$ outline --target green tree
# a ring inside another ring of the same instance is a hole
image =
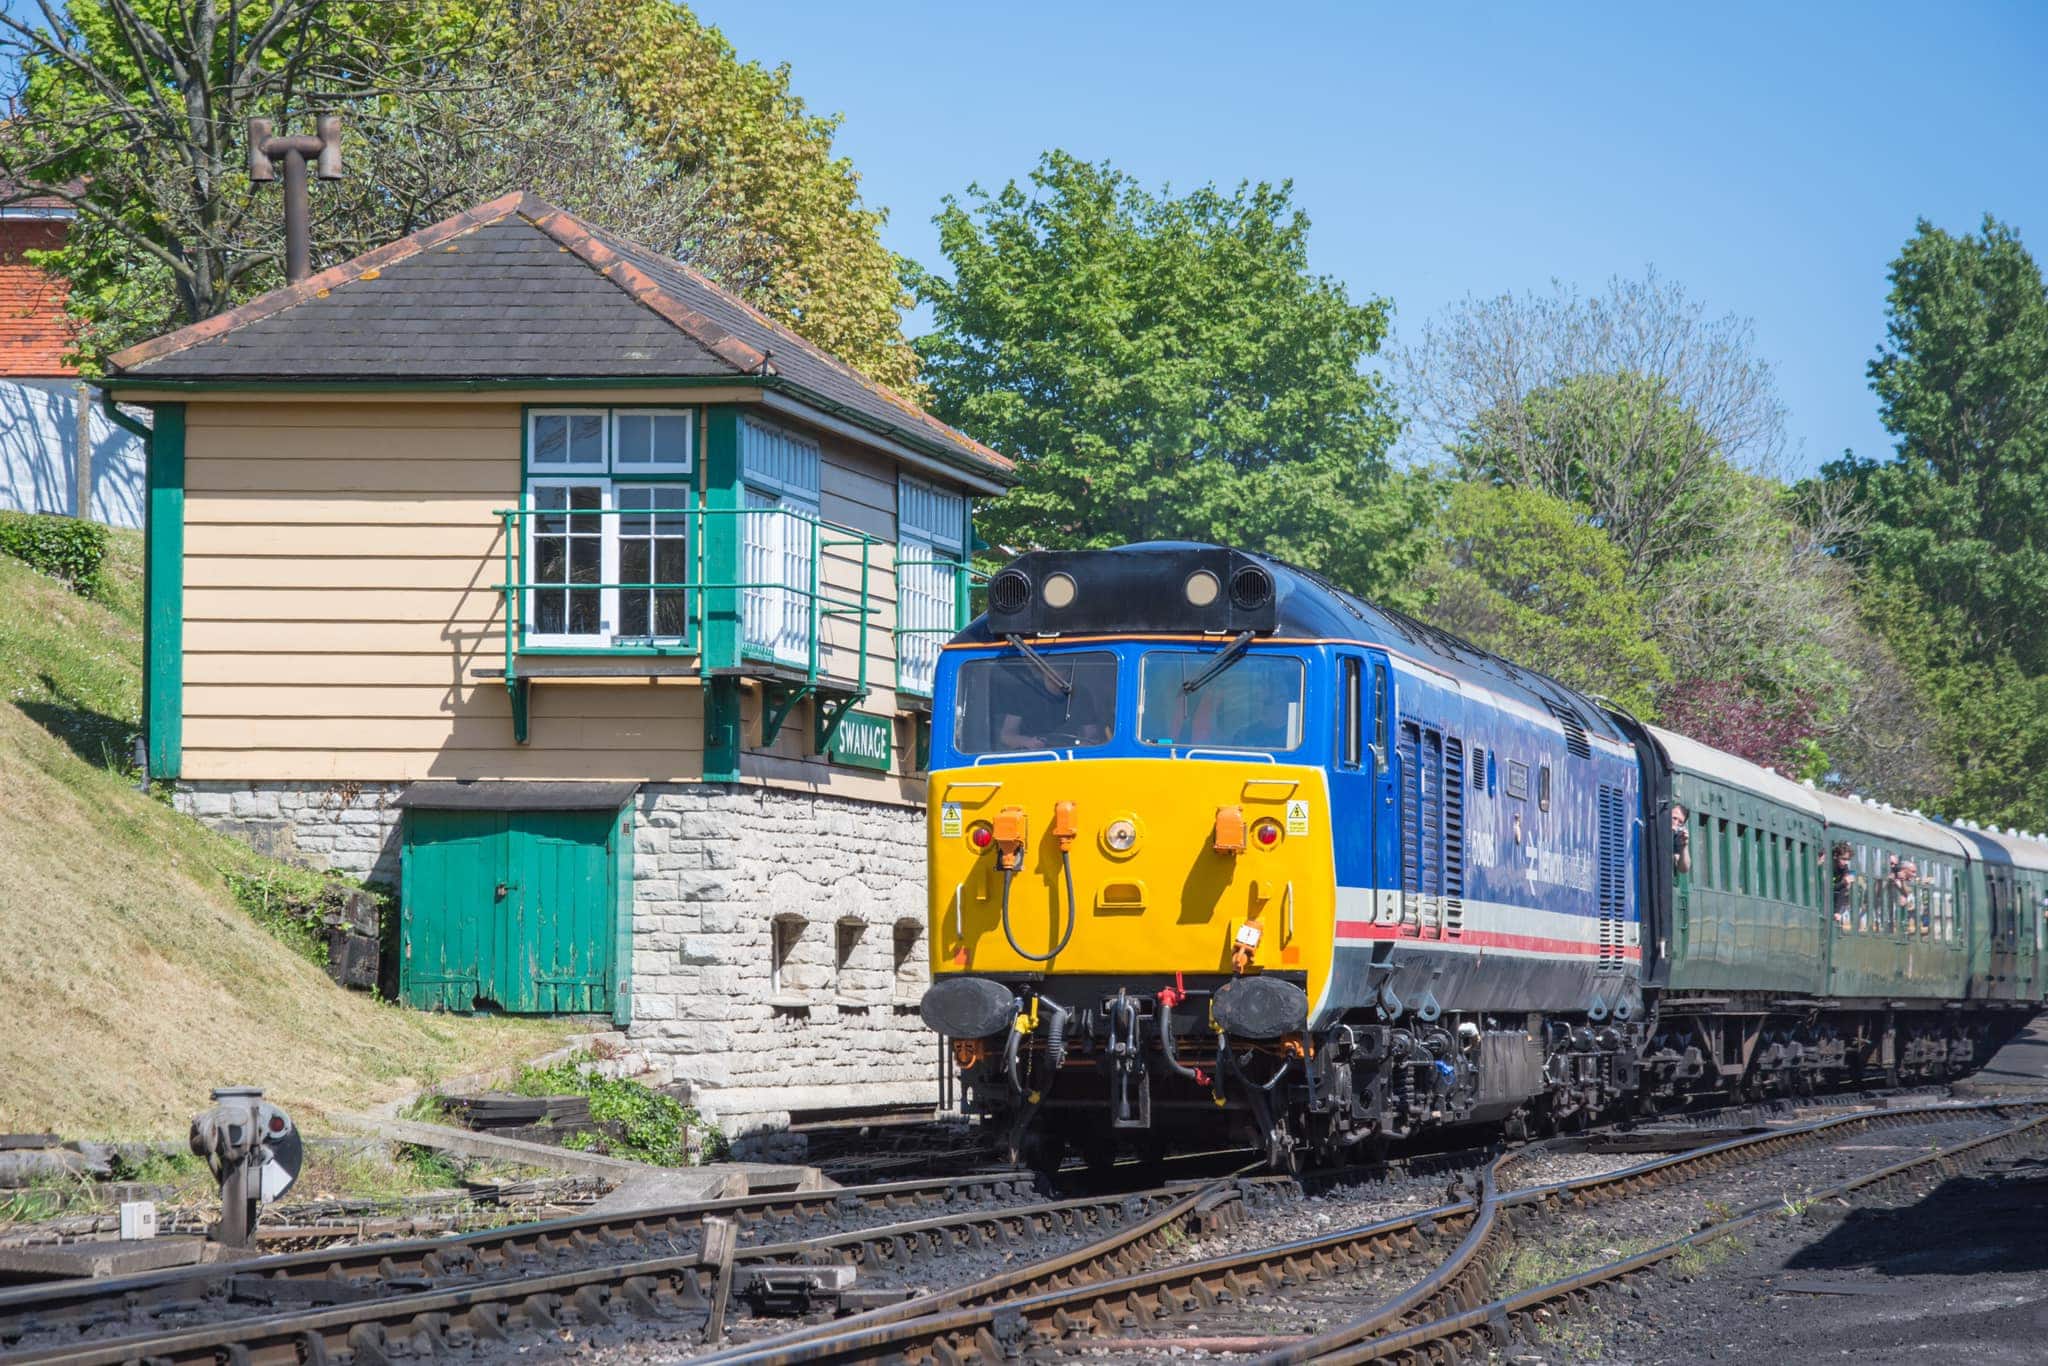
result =
[[[1956,236],[1922,220],[1891,267],[1885,343],[1868,370],[1887,427],[1898,440],[1894,458],[1882,462],[1848,456],[1825,469],[1824,478],[1855,496],[1866,522],[1842,547],[1867,570],[1863,591],[1873,619],[1905,661],[1914,682],[1931,697],[1940,720],[1935,732],[1954,786],[1948,802],[1954,814],[2039,829],[2048,821],[2048,607],[2048,285],[2014,229],[1987,215],[1979,234]]]
[[[66,247],[42,262],[69,277],[85,358],[223,311],[282,281],[279,194],[246,179],[246,120],[254,115],[299,132],[321,111],[343,113],[345,178],[313,194],[316,259],[338,261],[506,191],[522,188],[695,266],[797,331],[890,383],[911,382],[915,365],[897,326],[902,290],[848,165],[829,156],[833,120],[811,117],[788,90],[788,74],[740,61],[720,35],[668,0],[644,0],[624,15],[597,0],[63,0],[33,15],[0,13],[0,53],[14,74],[13,117],[0,127],[0,171],[18,197],[56,193],[80,210]]]
[[[1643,633],[1644,604],[1625,580],[1626,558],[1612,539],[1592,523],[1590,512],[1535,489],[1464,481],[1451,487],[1438,524],[1440,540],[1421,577],[1429,620],[1511,660],[1541,670],[1574,687],[1610,697],[1645,719],[1655,718],[1657,686],[1672,676],[1660,647]]]
[[[2048,475],[2048,285],[2014,229],[1987,216],[1979,236],[1955,236],[1922,220],[1891,269],[1886,343],[1868,369],[1886,427],[1897,439],[1896,457],[1883,463],[1846,457],[1825,472],[1854,486],[1872,519],[1855,550],[1882,573],[1914,583],[1937,612],[1954,611],[1970,657],[1990,661],[2006,655],[2032,675],[2048,669]]]
[[[673,0],[637,0],[615,9],[602,6],[581,11],[585,47],[630,113],[649,153],[708,181],[711,206],[732,230],[759,244],[759,264],[741,290],[758,308],[882,383],[909,390],[917,382],[917,356],[902,336],[900,310],[908,302],[895,259],[879,242],[886,213],[861,203],[858,176],[848,159],[832,151],[840,117],[813,114],[793,91],[790,68],[742,61],[722,34]]]
[[[1017,546],[1099,547],[1146,539],[1186,538],[1256,546],[1298,561],[1366,594],[1401,593],[1426,546],[1411,529],[1424,520],[1427,480],[1391,477],[1386,456],[1399,428],[1382,380],[1360,368],[1385,339],[1391,306],[1382,298],[1353,303],[1340,284],[1309,270],[1306,216],[1292,206],[1289,185],[1206,186],[1184,196],[1150,192],[1126,173],[1055,151],[1044,155],[1028,182],[948,200],[936,220],[952,277],[913,267],[906,274],[938,326],[918,343],[935,412],[1020,461],[1021,486],[983,514],[984,535]]]

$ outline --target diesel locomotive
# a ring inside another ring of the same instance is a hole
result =
[[[1873,1079],[1939,1079],[1971,1070],[2041,1005],[2048,840],[1937,821],[1832,795],[1673,733],[1263,554],[1206,545],[1153,543],[1100,551],[1027,553],[989,580],[986,611],[943,650],[935,687],[929,786],[930,985],[920,1013],[949,1042],[968,1105],[1001,1126],[1019,1158],[1055,1163],[1070,1146],[1105,1159],[1124,1136],[1158,1147],[1233,1126],[1278,1165],[1356,1153],[1436,1127],[1493,1123],[1518,1136],[1658,1110],[1695,1096],[1766,1097]]]

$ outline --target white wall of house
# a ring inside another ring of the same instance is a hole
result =
[[[84,516],[113,527],[140,528],[144,519],[145,453],[141,439],[110,421],[98,406],[96,391],[78,382],[60,379],[0,380],[0,510]],[[80,398],[86,402],[91,464],[89,506],[79,507]]]

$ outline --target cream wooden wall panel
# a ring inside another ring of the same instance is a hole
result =
[[[305,427],[270,430],[232,427],[188,433],[188,451],[211,461],[236,461],[253,465],[294,467],[309,461],[339,464],[365,458],[415,456],[500,467],[484,473],[494,487],[506,485],[508,468],[512,487],[517,486],[519,454],[518,431],[481,431],[469,428],[433,427],[423,429],[359,427]]]
[[[510,745],[508,730],[505,748],[445,752],[436,750],[202,749],[186,748],[181,776],[193,781],[412,781],[424,779],[630,780],[645,782],[692,782],[702,780],[702,752],[679,750],[636,753],[622,751],[542,752]]]
[[[502,524],[496,512],[517,504],[517,490],[483,494],[442,494],[428,499],[416,493],[381,493],[359,490],[345,494],[285,496],[262,492],[187,492],[186,519],[188,530],[200,525],[249,526],[259,524],[280,526],[419,527],[441,526],[490,527],[495,535]]]
[[[351,590],[372,600],[387,590],[489,590],[494,596],[506,573],[502,559],[479,554],[462,557],[404,558],[377,556],[188,556],[186,562],[187,589],[230,588]]]
[[[504,685],[496,679],[437,684],[193,684],[186,690],[186,715],[219,718],[390,718],[403,719],[496,717],[510,720],[509,701]],[[702,718],[701,690],[692,682],[672,681],[657,686],[637,679],[633,686],[534,684],[530,695],[545,698],[550,713],[599,721],[619,720],[667,722]]]
[[[502,715],[475,715],[407,717],[187,717],[185,743],[191,749],[248,748],[450,750],[489,749],[512,745],[509,713]],[[529,747],[537,752],[553,750],[677,751],[702,748],[702,719],[591,716],[581,708],[549,707],[544,697],[530,712]]]
[[[390,524],[368,523],[255,524],[187,521],[186,548],[188,558],[211,556],[242,558],[272,556],[302,558],[476,559],[494,555],[502,568],[502,532],[496,519],[467,522]]]
[[[458,659],[445,650],[407,654],[355,654],[314,651],[292,653],[243,651],[187,653],[185,671],[188,692],[198,685],[217,684],[258,686],[310,684],[404,686],[503,686],[498,681],[477,679],[471,674],[474,667],[500,667],[502,660],[489,664],[480,659]]]
[[[381,629],[336,632],[331,622],[300,618],[274,619],[230,616],[222,619],[196,619],[188,615],[185,627],[186,653],[266,651],[292,653],[377,656],[399,654],[454,658],[487,667],[502,667],[503,624],[449,623],[437,620],[380,623]]]
[[[468,403],[392,402],[298,401],[247,403],[188,403],[188,432],[252,429],[263,431],[309,429],[321,432],[344,429],[396,429],[400,431],[428,428],[491,431],[512,437],[516,456],[521,410],[517,403]]]
[[[418,496],[445,495],[494,496],[515,501],[518,495],[517,461],[449,460],[423,454],[416,458],[391,458],[396,443],[379,443],[377,457],[354,456],[346,460],[251,460],[217,459],[199,452],[188,457],[186,488],[200,494],[250,493],[255,494],[314,493],[323,495],[404,492]]]
[[[391,588],[382,590],[285,588],[272,589],[205,587],[189,590],[186,596],[186,619],[200,620],[355,623],[359,624],[440,622],[471,631],[501,614],[502,595],[494,588],[480,586],[473,589],[421,589]],[[382,642],[373,634],[351,642],[365,648],[382,648]]]

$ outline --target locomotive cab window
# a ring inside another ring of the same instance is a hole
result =
[[[1552,788],[1552,770],[1548,764],[1539,766],[1538,775],[1537,797],[1539,809],[1546,812],[1551,808]]]
[[[958,748],[967,753],[1009,753],[1094,747],[1105,744],[1113,737],[1117,694],[1117,659],[1112,653],[1096,651],[1069,654],[1011,655],[969,660],[960,667],[957,686],[956,731]]]
[[[1158,746],[1184,746],[1281,751],[1294,749],[1302,740],[1304,667],[1300,659],[1288,656],[1242,654],[1230,659],[1225,652],[1147,651],[1141,662],[1139,737],[1142,743]]]

